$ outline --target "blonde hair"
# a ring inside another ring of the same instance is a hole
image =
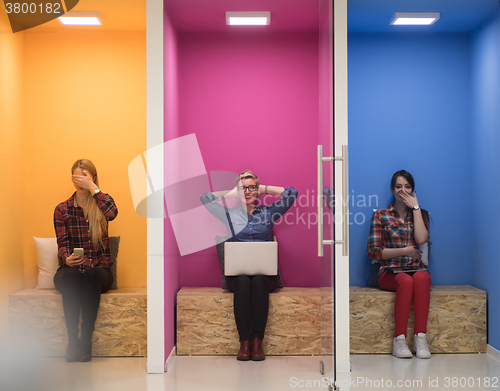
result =
[[[98,248],[98,244],[103,245],[102,237],[107,225],[107,220],[95,201],[92,194],[88,191],[87,200],[87,206],[85,212],[85,217],[89,222],[89,228],[91,240],[94,248]],[[99,187],[99,184],[97,175],[97,171],[93,163],[87,159],[79,159],[72,166],[71,172],[74,173],[75,169],[79,168],[86,171],[92,175],[94,183]]]
[[[256,186],[259,187],[260,183],[258,176],[252,171],[250,170],[244,170],[244,171],[239,174],[239,175],[235,180],[236,185],[243,179],[254,179],[256,183]]]
[[[258,190],[260,183],[258,176],[252,171],[250,170],[244,170],[244,171],[240,173],[238,177],[235,179],[235,183],[237,187],[242,179],[254,179]],[[260,198],[262,195],[259,191],[257,198]]]

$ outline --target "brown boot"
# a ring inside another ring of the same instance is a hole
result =
[[[260,361],[265,360],[265,356],[262,347],[262,340],[258,338],[253,338],[251,342],[251,357],[252,361]]]
[[[250,341],[240,341],[240,348],[237,356],[237,360],[243,361],[247,361],[250,360],[251,356],[251,346]]]

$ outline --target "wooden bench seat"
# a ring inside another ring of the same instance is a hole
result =
[[[181,288],[177,295],[177,355],[236,355],[239,346],[232,305],[233,297],[229,291],[218,288],[190,288]],[[431,291],[431,302],[428,326],[428,336],[429,346],[432,353],[457,353],[486,352],[486,292],[471,286],[432,286]],[[321,330],[321,288],[285,288],[270,294],[270,307],[264,347],[267,355],[316,355],[322,353],[320,334]],[[392,342],[394,331],[394,321],[393,312],[395,293],[372,288],[360,287],[350,287],[350,345],[351,353],[392,353]],[[409,323],[409,335],[413,329],[413,311]],[[409,343],[411,347],[413,337],[411,334]]]
[[[486,322],[486,292],[468,285],[462,286],[432,286],[427,335],[429,348],[432,353],[461,353],[486,352],[486,339],[487,335]],[[351,353],[392,353],[392,342],[394,334],[394,308],[395,292],[383,291],[375,288],[359,287],[350,287],[350,347]],[[410,315],[408,331],[408,344],[411,348],[413,342],[413,334],[414,316],[412,311]]]
[[[147,305],[146,288],[124,288],[109,291],[101,296],[101,301],[93,335],[93,356],[146,356],[147,350]],[[57,290],[24,289],[9,296],[9,335],[15,338],[32,338],[39,342],[46,356],[65,356],[67,345],[67,335],[62,304],[62,296]]]
[[[184,287],[177,293],[177,355],[236,355],[239,347],[238,337],[233,312],[233,294],[228,291],[217,288],[200,288]],[[269,314],[264,343],[265,354],[274,355],[315,355],[321,353],[320,330],[321,332],[320,293],[319,288],[285,288],[270,294],[270,303]]]

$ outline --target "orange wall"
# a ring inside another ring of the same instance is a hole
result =
[[[80,158],[87,158],[93,161],[98,170],[101,189],[114,198],[119,210],[118,216],[109,226],[110,236],[121,235],[120,251],[118,258],[118,287],[146,287],[146,220],[135,214],[128,183],[128,164],[146,148],[146,31],[106,31],[98,32],[80,29],[75,31],[38,32],[34,29],[25,31],[24,46],[24,137],[23,146],[24,168],[24,188],[23,201],[25,206],[23,239],[26,287],[35,287],[37,275],[35,253],[32,237],[54,237],[53,212],[56,205],[70,197],[74,190],[70,170],[74,161]]]
[[[22,140],[22,97],[23,43],[24,37],[23,33],[12,34],[6,13],[0,7],[0,167],[1,171],[0,192],[0,202],[1,208],[0,223],[0,337],[5,334],[3,330],[8,324],[8,295],[24,288],[22,235],[23,227],[23,212],[24,204],[22,198],[23,181],[22,162],[23,151]]]

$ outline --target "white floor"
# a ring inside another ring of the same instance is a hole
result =
[[[313,390],[328,390],[329,372],[324,379],[319,371],[321,357],[268,357],[262,362],[239,362],[233,357],[174,357],[167,374],[149,375],[145,372],[146,358],[95,358],[89,363],[66,363],[63,358],[37,358],[25,350],[0,354],[0,391],[111,391],[134,391],[138,390],[153,391],[169,390],[174,391],[222,391],[227,390],[236,391],[275,391],[296,389]],[[405,390],[447,390],[468,389],[479,390],[500,388],[500,362],[488,354],[436,355],[429,360],[412,359],[402,360],[389,355],[351,355],[352,372],[348,374],[339,374],[337,379],[341,390],[380,390],[384,389]]]

